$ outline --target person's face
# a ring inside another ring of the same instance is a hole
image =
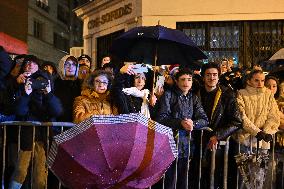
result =
[[[110,62],[110,57],[104,57],[102,60],[102,64],[101,65],[102,67],[106,64]]]
[[[265,86],[269,89],[270,89],[273,95],[275,95],[277,91],[277,82],[273,79],[269,79],[265,82]]]
[[[255,70],[262,70],[261,66],[259,65],[254,65],[253,68]]]
[[[252,76],[252,77],[248,82],[249,85],[254,88],[262,88],[264,87],[265,75],[262,73],[257,73]]]
[[[176,79],[176,84],[178,87],[183,93],[183,94],[187,94],[191,88],[192,86],[192,75],[184,74],[186,75],[181,75],[178,79],[177,81]]]
[[[215,88],[217,86],[219,79],[218,74],[218,70],[215,68],[210,68],[206,70],[204,76],[204,82],[206,87],[211,88]]]
[[[281,83],[279,91],[279,95],[282,96],[284,95],[284,84],[282,83]]]
[[[84,65],[80,65],[79,68],[78,78],[81,79],[85,79],[86,77],[90,72],[90,70],[88,66]]]
[[[17,59],[16,59],[15,63],[16,61],[16,63],[14,67],[11,71],[10,74],[14,77],[16,77],[19,73],[24,60],[24,58],[19,58]]]
[[[228,65],[227,61],[222,61],[221,65],[220,69],[221,67],[221,73],[224,73],[228,71],[228,66],[226,65]]]
[[[135,75],[134,78],[134,88],[135,86],[138,90],[142,90],[144,88],[146,79],[145,75],[143,73],[139,73]]]
[[[45,65],[43,69],[48,72],[48,73],[52,75],[54,72],[54,70],[52,66],[50,65]]]
[[[91,64],[90,61],[86,58],[82,58],[79,62],[80,65],[85,65],[89,67],[89,69]]]
[[[174,81],[172,77],[170,76],[172,75],[166,75],[165,78],[165,83],[169,85],[170,86],[174,85],[175,82]]]
[[[73,61],[69,59],[68,58],[64,64],[65,74],[65,76],[70,77],[71,77],[75,76],[76,72],[76,68],[77,64]]]
[[[96,77],[95,76],[94,83],[94,88],[95,92],[99,93],[100,94],[105,93],[107,90],[108,85],[109,81],[108,79],[105,75],[101,75]]]
[[[25,66],[25,67],[24,71],[27,72],[31,73],[32,74],[39,70],[38,64],[32,61],[28,61]]]

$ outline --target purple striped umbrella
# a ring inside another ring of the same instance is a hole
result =
[[[177,155],[177,151],[171,129],[151,120],[140,114],[124,114],[115,116],[109,115],[104,115],[94,116],[59,135],[55,136],[48,158],[48,166],[64,185],[72,189],[76,189],[107,188],[111,189],[120,188],[146,188],[158,182]]]

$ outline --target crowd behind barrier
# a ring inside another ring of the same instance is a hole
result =
[[[69,55],[64,56],[57,65],[46,60],[43,64],[35,55],[25,55],[17,56],[12,62],[5,50],[0,48],[0,62],[0,71],[5,71],[0,77],[0,142],[1,183],[3,188],[15,189],[24,188],[64,188],[54,175],[47,168],[45,164],[53,136],[75,125],[71,121],[78,123],[95,115],[111,115],[135,113],[139,113],[173,129],[179,153],[176,159],[160,181],[151,188],[157,189],[170,187],[171,189],[204,188],[248,188],[277,188],[284,188],[283,182],[283,164],[284,135],[280,133],[284,128],[284,83],[280,84],[278,79],[283,79],[283,72],[270,72],[275,75],[264,76],[260,66],[256,64],[252,70],[233,68],[233,60],[225,60],[203,64],[202,68],[197,66],[193,71],[184,66],[176,65],[161,67],[153,73],[149,68],[146,73],[135,70],[136,65],[132,63],[114,62],[109,56],[101,62],[102,67],[92,71],[91,66],[91,58],[85,54],[77,58]],[[154,92],[153,79],[156,74],[164,78],[163,84],[156,84]],[[257,180],[260,174],[266,177],[267,182]],[[267,150],[272,143],[269,153],[272,155],[268,162]],[[214,132],[209,133],[206,127],[210,127]],[[236,152],[244,152],[235,158]],[[192,129],[200,128],[201,132]],[[265,110],[259,112],[261,106]],[[242,142],[239,146],[236,141]],[[181,183],[183,187],[177,186]],[[277,130],[276,137],[273,137]]]
[[[11,178],[12,169],[15,169],[16,157],[20,149],[20,133],[12,142],[8,137],[10,132],[17,133],[21,130],[30,127],[34,128],[32,138],[29,139],[33,141],[32,157],[34,156],[35,146],[35,128],[42,127],[47,129],[52,128],[58,134],[74,126],[74,123],[64,122],[34,122],[12,121],[0,123],[1,130],[0,134],[1,140],[1,163],[2,167],[1,172],[1,188],[3,189],[8,188],[8,184]],[[271,175],[266,177],[269,178],[269,188],[284,188],[284,155],[283,150],[279,149],[275,151],[275,143],[274,141],[270,152],[272,155],[272,162],[274,162],[274,166],[270,166],[267,174]],[[224,167],[222,175],[223,189],[232,188],[239,189],[244,187],[242,182],[236,182],[235,186],[232,185],[232,181],[228,177],[228,173],[231,169],[232,165],[230,164],[228,159],[232,157],[229,150],[230,142],[230,136],[227,140],[221,141],[219,145],[224,146],[224,150],[222,152],[224,157],[222,166]],[[185,177],[186,183],[193,181],[198,183],[198,188],[203,188],[202,184],[202,160],[204,152],[201,150],[198,156],[198,173],[195,173],[195,177]],[[210,183],[210,189],[214,189],[214,178],[216,168],[215,159],[215,155],[218,150],[213,149],[211,152]],[[49,170],[47,178],[47,183],[46,188],[52,189],[59,188],[66,188],[55,178]],[[164,177],[155,185],[150,188],[157,188],[156,185],[160,188],[164,188],[164,184],[166,181]],[[48,150],[53,139],[50,138],[48,133],[46,139],[45,146]],[[27,177],[26,181],[28,188],[33,189],[32,182],[31,183],[32,177]],[[210,132],[211,128],[203,128],[202,130],[198,131],[201,138],[205,132]],[[191,165],[191,159],[188,155],[186,171],[187,169],[187,174]],[[32,160],[29,170],[29,175],[32,175],[34,161]],[[240,173],[238,170],[234,176],[235,181],[240,178]],[[177,176],[177,169],[178,157],[174,163],[173,163],[176,168],[175,177]],[[191,134],[189,134],[188,140],[191,141]],[[192,150],[189,145],[188,154]],[[202,149],[202,143],[200,143],[200,149]],[[175,140],[179,141],[177,135]],[[277,133],[283,133],[281,130]],[[247,172],[248,175],[253,173]],[[177,147],[179,144],[177,141]]]

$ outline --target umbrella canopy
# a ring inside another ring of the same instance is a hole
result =
[[[94,116],[59,135],[55,136],[48,159],[48,166],[61,181],[65,185],[69,188],[74,188],[78,189],[83,188],[107,188],[111,189],[118,188],[148,188],[159,180],[170,165],[177,155],[177,151],[171,129],[155,122],[147,118],[140,114],[123,114],[116,116]]]
[[[173,64],[188,65],[192,63],[193,61],[201,59],[207,59],[207,57],[196,45],[184,32],[177,30],[157,25],[158,26],[138,27],[134,28],[126,32],[117,38],[113,43],[111,48],[111,52],[122,60],[127,61],[143,62],[143,63],[155,65],[155,55],[157,56],[157,60],[156,65],[166,65]]]
[[[268,167],[268,161],[269,159],[268,154],[260,154],[260,155],[245,153],[241,153],[235,156],[235,157],[237,165],[239,169],[241,176],[242,174],[244,185],[245,183],[246,188],[253,189],[259,189],[263,188],[264,181],[267,173]]]
[[[284,48],[282,48],[276,52],[269,60],[275,60],[280,59],[284,59]]]

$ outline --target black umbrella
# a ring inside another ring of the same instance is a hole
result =
[[[124,61],[132,61],[142,63],[156,65],[165,65],[172,64],[189,65],[196,60],[203,59],[207,59],[207,57],[187,35],[181,31],[173,29],[168,28],[163,26],[158,25],[156,26],[147,26],[137,27],[130,30],[126,32],[114,40],[111,48],[111,52],[119,58]]]

